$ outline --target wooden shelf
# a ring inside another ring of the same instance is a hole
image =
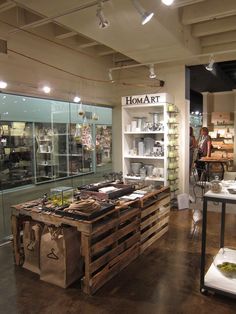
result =
[[[158,181],[163,182],[165,181],[164,178],[148,177],[147,176],[144,180],[146,181]],[[125,176],[125,179],[136,180],[143,180],[143,179],[140,178],[142,177],[130,176]]]
[[[138,132],[124,132],[125,135],[130,135],[141,134],[139,135],[144,134],[151,134],[149,135],[154,134],[164,134],[164,131],[142,131]]]
[[[131,159],[145,159],[149,160],[147,159],[156,160],[164,160],[165,157],[164,156],[158,157],[151,156],[147,156],[131,155],[125,155],[124,158]]]

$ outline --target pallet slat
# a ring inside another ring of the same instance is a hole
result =
[[[90,271],[92,273],[114,258],[125,250],[127,249],[136,243],[139,242],[140,236],[140,232],[139,232],[135,234],[128,239],[123,242],[115,248],[110,251],[99,258],[91,264]]]
[[[91,252],[93,255],[98,253],[100,251],[106,247],[111,245],[116,241],[117,241],[124,236],[131,232],[136,230],[139,224],[139,220],[138,219],[136,220],[125,227],[121,229],[116,231],[102,240],[96,243],[91,246]]]
[[[145,239],[155,232],[159,230],[162,226],[168,223],[169,217],[166,217],[166,218],[159,222],[149,229],[143,233],[141,235],[141,242],[145,241]]]
[[[162,236],[168,231],[168,225],[166,226],[151,238],[142,244],[140,246],[140,254],[152,244]]]
[[[108,264],[103,270],[90,280],[90,284],[89,288],[91,295],[95,292],[108,281],[117,274],[124,268],[139,255],[139,248],[138,244],[137,244],[132,247],[119,256],[119,259],[117,259],[117,263],[112,267],[110,269]]]

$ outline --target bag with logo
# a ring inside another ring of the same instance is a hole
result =
[[[47,282],[54,284],[63,288],[67,287],[71,284],[78,279],[82,277],[83,273],[82,271],[83,265],[81,256],[80,251],[80,234],[76,228],[70,227],[59,227],[45,226],[43,232],[41,240],[41,247],[40,254],[41,268],[40,279]]]
[[[41,224],[33,221],[27,221],[24,223],[23,232],[23,236],[24,256],[25,256],[24,261],[23,267],[29,270],[38,274],[40,274],[40,243],[42,231],[43,228]]]

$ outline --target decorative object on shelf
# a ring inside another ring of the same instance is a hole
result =
[[[140,170],[143,165],[143,163],[139,162],[132,162],[130,163],[131,165],[131,173],[135,174],[133,175],[138,175],[140,174]]]
[[[222,189],[222,185],[220,179],[219,181],[219,176],[215,176],[215,179],[211,181],[210,188],[213,193],[221,193]]]
[[[225,277],[229,278],[234,279],[236,278],[236,250],[234,249],[223,248],[225,247],[221,248],[217,255],[213,258],[213,263],[217,270],[218,269]]]

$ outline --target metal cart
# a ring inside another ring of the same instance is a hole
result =
[[[224,247],[225,222],[226,204],[230,203],[232,204],[236,204],[236,194],[230,194],[227,189],[223,189],[221,193],[217,194],[210,191],[204,194],[203,203],[203,211],[202,234],[202,241],[201,258],[200,281],[200,289],[201,293],[206,294],[210,291],[236,298],[236,279],[231,279],[226,277],[217,269],[213,263],[211,265],[206,273],[205,265],[206,243],[207,214],[207,210],[208,202],[211,201],[221,203],[221,215],[220,236],[220,251]],[[236,251],[232,250],[233,255],[235,252],[235,264],[236,262]]]

